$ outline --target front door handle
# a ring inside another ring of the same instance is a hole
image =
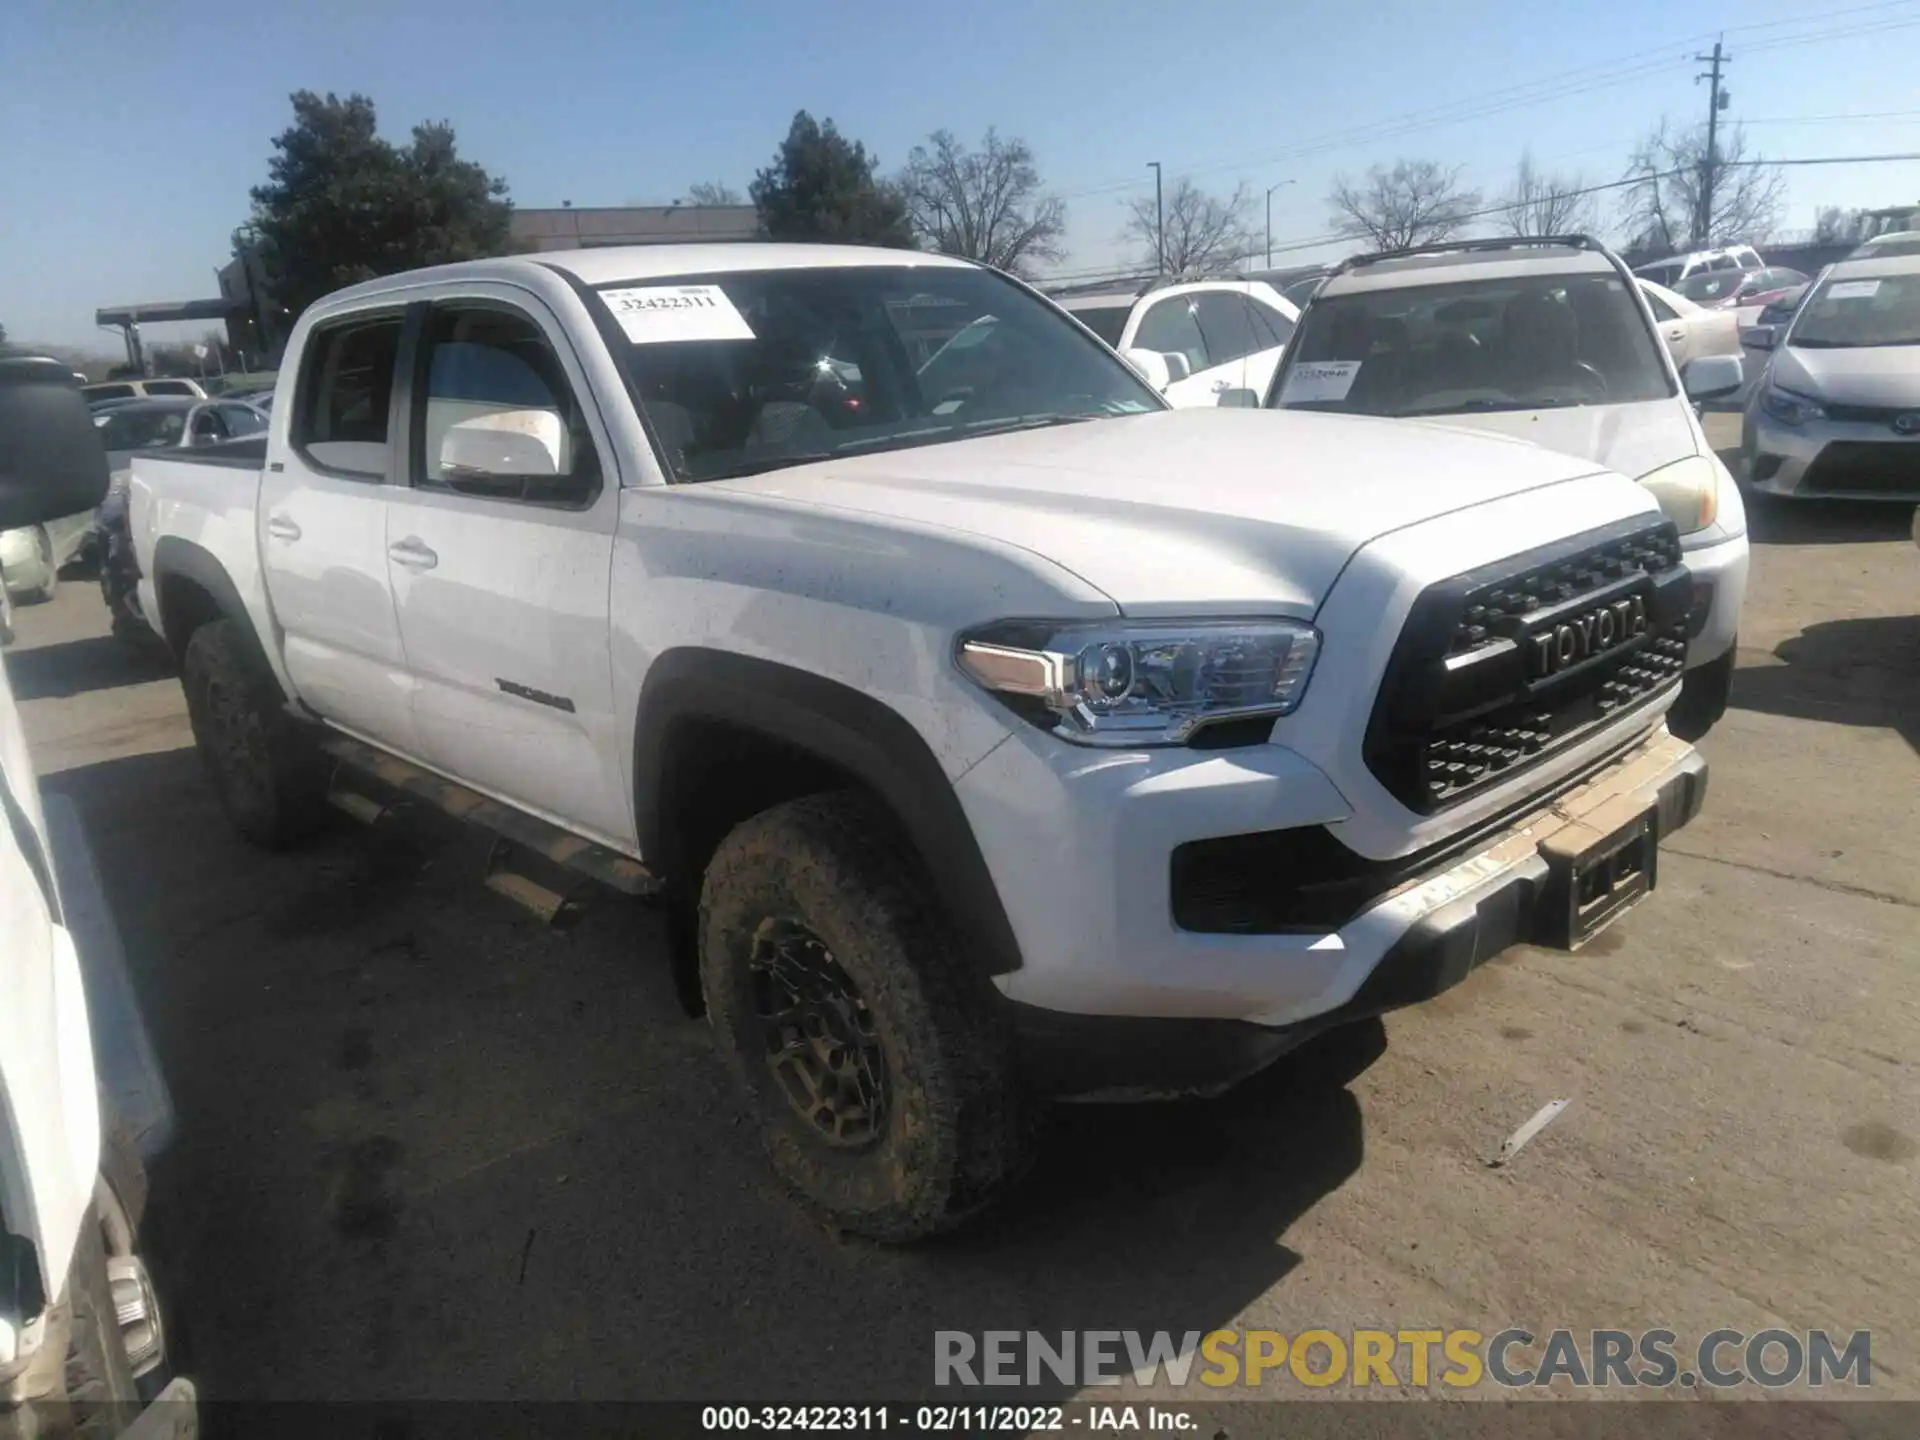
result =
[[[268,534],[274,538],[289,542],[297,541],[302,533],[301,528],[292,520],[282,515],[271,515],[267,521],[266,526]]]
[[[388,553],[391,560],[410,569],[425,570],[434,568],[438,562],[437,554],[416,537],[410,536],[389,546]]]

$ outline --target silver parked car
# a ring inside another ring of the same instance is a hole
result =
[[[1763,379],[1754,387],[1745,412],[1744,469],[1749,486],[1762,494],[1920,500],[1920,253],[1842,262],[1824,273],[1782,331],[1754,335],[1772,353]]]
[[[123,495],[132,454],[160,449],[205,446],[264,432],[269,420],[264,412],[253,406],[230,400],[209,400],[192,396],[157,396],[121,400],[91,408],[94,424],[106,451],[114,477],[106,505]],[[0,573],[9,596],[27,601],[45,600],[53,594],[60,569],[83,555],[96,536],[98,512],[87,512],[28,528],[0,532]]]

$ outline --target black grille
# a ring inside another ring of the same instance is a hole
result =
[[[1805,472],[1800,488],[1807,491],[1870,494],[1906,494],[1920,491],[1920,440],[1876,442],[1833,442],[1826,445]]]
[[[1370,769],[1399,799],[1421,814],[1444,808],[1649,700],[1677,682],[1684,667],[1686,622],[1693,596],[1672,522],[1638,517],[1439,582],[1421,593],[1395,649],[1368,727],[1364,751]]]
[[[1915,407],[1872,406],[1824,402],[1820,406],[1831,420],[1856,423],[1868,423],[1891,424],[1896,417]]]

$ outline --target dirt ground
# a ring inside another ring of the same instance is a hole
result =
[[[552,933],[479,886],[484,844],[447,826],[376,837],[347,825],[305,852],[263,856],[232,837],[198,768],[175,680],[120,653],[93,585],[71,581],[50,605],[21,610],[9,665],[45,784],[78,802],[175,1092],[182,1139],[155,1179],[154,1213],[204,1394],[226,1398],[910,1398],[930,1391],[934,1329],[1479,1328],[1872,1329],[1875,1393],[1920,1397],[1920,998],[1920,564],[1903,511],[1819,507],[1759,515],[1733,711],[1703,744],[1713,769],[1706,813],[1662,851],[1657,896],[1579,957],[1517,950],[1434,1003],[1300,1056],[1217,1102],[1069,1111],[1019,1201],[983,1229],[933,1246],[891,1251],[822,1234],[776,1194],[740,1122],[704,1028],[677,1009],[653,916],[610,901],[569,933]],[[1507,1169],[1483,1159],[1550,1098],[1572,1103]]]

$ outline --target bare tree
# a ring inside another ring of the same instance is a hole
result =
[[[1147,195],[1130,202],[1123,237],[1142,242],[1148,264],[1157,262],[1160,270],[1172,276],[1193,275],[1230,268],[1255,252],[1258,242],[1248,219],[1253,200],[1244,183],[1225,199],[1206,192],[1185,177],[1176,177],[1165,194],[1162,210],[1157,213],[1155,198]]]
[[[914,147],[897,185],[906,198],[912,224],[925,243],[942,252],[974,259],[1012,273],[1027,275],[1041,262],[1056,263],[1064,257],[1065,202],[1044,193],[1031,148],[1020,138],[1003,139],[990,126],[978,149],[970,149],[945,129],[930,134],[927,145]]]
[[[711,206],[739,206],[747,203],[743,195],[725,182],[697,182],[689,188],[683,202],[690,205]]]
[[[1523,152],[1511,189],[1504,198],[1505,209],[1500,219],[1507,232],[1516,236],[1552,236],[1594,229],[1595,211],[1581,176],[1548,175],[1536,168],[1530,152]]]
[[[1720,132],[1709,168],[1705,126],[1681,130],[1664,121],[1635,148],[1627,169],[1621,219],[1637,248],[1671,253],[1684,247],[1763,241],[1777,224],[1784,203],[1786,183],[1782,169],[1750,154],[1744,133],[1738,126]],[[1710,214],[1702,201],[1711,188]]]
[[[1373,166],[1359,185],[1340,175],[1327,199],[1333,212],[1332,223],[1344,235],[1365,237],[1379,250],[1401,249],[1446,240],[1465,228],[1480,205],[1480,193],[1461,185],[1459,167],[1449,168],[1430,160],[1400,160],[1391,168]]]
[[[1848,210],[1828,205],[1818,212],[1812,238],[1814,245],[1833,245],[1857,243],[1861,237],[1863,216],[1862,210]]]

